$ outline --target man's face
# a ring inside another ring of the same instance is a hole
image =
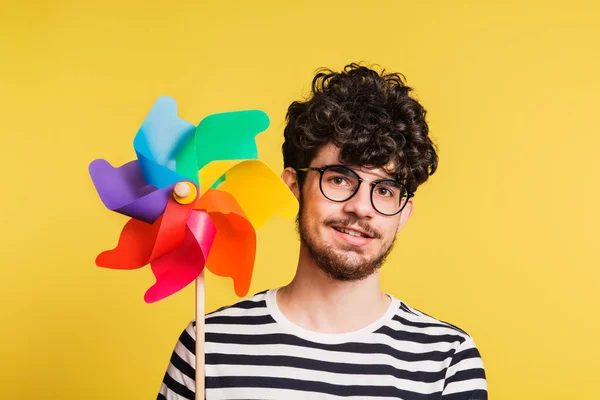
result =
[[[380,214],[373,208],[370,197],[370,184],[363,181],[358,191],[352,198],[344,202],[334,202],[323,196],[319,187],[320,175],[318,171],[304,172],[305,178],[300,198],[300,209],[297,222],[302,243],[318,267],[331,277],[341,281],[355,281],[364,279],[378,270],[391,250],[397,233],[407,220],[412,210],[412,202],[409,202],[402,212],[393,216],[387,216]],[[330,143],[321,149],[311,163],[310,167],[320,167],[339,163],[339,149]],[[353,169],[367,181],[392,178],[382,169],[366,169],[353,166],[347,166]]]

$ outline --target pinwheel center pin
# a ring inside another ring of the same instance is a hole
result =
[[[192,183],[188,181],[183,181],[177,183],[174,187],[173,192],[173,196],[176,201],[180,204],[186,205],[191,203],[195,201],[198,193],[196,186]]]

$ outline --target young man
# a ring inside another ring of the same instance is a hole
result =
[[[437,169],[437,155],[430,139],[423,106],[409,96],[410,89],[399,74],[388,74],[352,64],[339,73],[327,70],[314,76],[311,99],[292,103],[288,111],[283,148],[284,166],[282,177],[301,204],[297,222],[301,243],[296,275],[288,285],[264,292],[206,315],[206,399],[335,399],[349,397],[359,399],[402,399],[487,400],[487,387],[483,363],[472,338],[462,330],[428,316],[380,290],[379,269],[393,246],[396,235],[412,215],[414,191]],[[157,399],[194,399],[195,331],[192,322],[182,334],[172,356]]]

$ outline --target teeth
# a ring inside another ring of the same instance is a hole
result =
[[[339,227],[338,231],[354,236],[359,237],[366,237],[366,236],[358,232],[346,229],[340,228]]]

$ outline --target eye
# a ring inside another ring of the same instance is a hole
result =
[[[377,187],[378,195],[385,197],[389,197],[393,196],[393,193],[388,189],[384,187],[379,187],[378,189]]]
[[[331,177],[327,180],[335,185],[340,186],[346,184],[347,184],[347,179],[341,176],[333,176]]]
[[[395,183],[391,181],[384,181],[386,182],[381,182],[376,185],[374,192],[375,195],[379,197],[388,199],[397,198],[401,190],[397,187]]]

